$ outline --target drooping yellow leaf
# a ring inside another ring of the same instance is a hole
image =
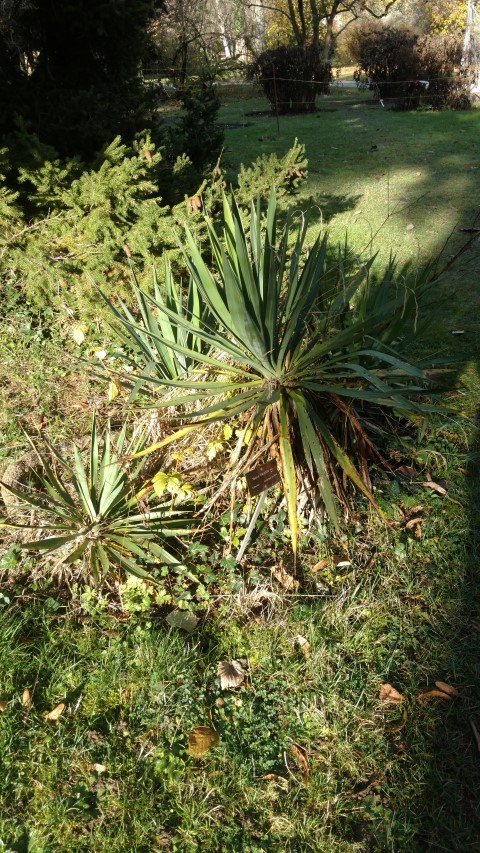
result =
[[[50,721],[55,721],[59,719],[65,708],[65,703],[59,703],[56,707],[46,714],[44,714],[44,719]]]
[[[193,757],[201,757],[209,750],[218,744],[220,739],[218,733],[209,727],[207,726],[197,726],[190,731],[188,737],[188,744],[187,753]]]

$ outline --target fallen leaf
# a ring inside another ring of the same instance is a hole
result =
[[[316,563],[311,569],[311,573],[315,573],[321,570],[329,565],[329,559],[325,558]]]
[[[410,231],[414,230],[415,226],[413,223],[409,223],[406,227],[406,231]]]
[[[237,687],[241,685],[245,676],[245,672],[240,662],[236,660],[230,661],[219,661],[217,668],[217,673],[220,678],[220,685],[222,690]]]
[[[421,700],[428,698],[440,698],[447,701],[451,701],[451,696],[447,694],[440,690],[435,689],[428,691],[421,694],[416,699]]]
[[[302,774],[304,781],[307,781],[309,776],[309,767],[307,759],[302,749],[297,746],[296,744],[292,744],[289,749],[289,754],[294,761],[297,766],[300,770]]]
[[[219,743],[220,738],[217,732],[207,726],[197,726],[188,733],[188,744],[187,753],[194,757],[200,757]]]
[[[72,327],[72,336],[76,344],[78,345],[82,344],[85,338],[85,335],[87,331],[87,326],[83,324],[77,324]]]
[[[276,774],[270,773],[260,777],[260,781],[272,781],[279,782],[283,787],[288,785],[288,780]]]
[[[188,633],[192,633],[195,629],[199,619],[192,613],[185,611],[176,610],[167,615],[165,621],[172,627],[178,628],[187,632]]]
[[[442,681],[439,680],[435,681],[435,686],[441,691],[449,695],[449,696],[458,698],[461,695],[457,689],[446,683]]]
[[[431,480],[424,481],[422,484],[423,487],[431,489],[440,495],[444,495],[447,493],[447,489]]]
[[[22,693],[21,701],[22,703],[23,709],[24,707],[27,711],[31,706],[31,696],[30,692],[28,688],[25,688]]]
[[[400,465],[394,472],[398,477],[406,479],[412,479],[415,475],[415,470],[413,466],[405,465]]]
[[[4,712],[6,709],[6,702],[2,701],[0,701],[0,712]]]
[[[120,382],[116,379],[112,379],[109,383],[107,392],[107,396],[108,402],[112,402],[118,395],[122,390],[122,386]]]
[[[280,566],[280,567],[271,567],[271,573],[284,589],[288,591],[293,590],[298,588],[299,583]]]
[[[297,635],[294,639],[295,644],[296,644],[306,659],[310,657],[311,648],[310,644],[307,639],[300,635]]]
[[[95,764],[91,765],[91,769],[92,769],[99,774],[102,774],[106,772],[107,768],[105,765],[98,763],[93,763]]]
[[[424,519],[422,517],[416,516],[407,521],[405,524],[405,528],[406,530],[410,530],[414,528],[422,523]]]
[[[379,697],[381,701],[387,704],[398,704],[403,702],[404,700],[403,696],[391,685],[389,683],[381,684],[380,690]]]
[[[472,729],[476,742],[479,753],[480,751],[480,735],[476,726],[473,720],[474,719],[470,719],[470,725]]]
[[[453,335],[462,335],[466,332],[463,330],[452,330],[451,333]]]
[[[44,715],[44,720],[54,721],[58,720],[65,708],[65,703],[59,703],[53,710]]]

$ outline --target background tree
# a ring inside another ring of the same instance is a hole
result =
[[[287,34],[290,33],[290,40],[303,47],[309,44],[317,46],[322,60],[327,62],[334,52],[336,40],[345,29],[361,17],[368,15],[378,19],[386,16],[398,0],[347,0],[258,0],[245,0],[248,7],[262,6],[270,22],[283,21]]]
[[[154,9],[163,6],[163,0],[105,0],[95,5],[88,0],[16,0],[0,0],[0,72],[2,85],[0,131],[7,131],[16,116],[24,119],[31,130],[62,153],[90,153],[118,134],[131,134],[144,122],[144,95],[139,72],[141,60],[148,43],[147,26]]]

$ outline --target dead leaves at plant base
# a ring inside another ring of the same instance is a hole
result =
[[[222,690],[239,687],[243,683],[245,676],[245,672],[241,663],[237,660],[232,660],[230,661],[219,661],[217,668],[217,673],[220,679],[220,685]]]

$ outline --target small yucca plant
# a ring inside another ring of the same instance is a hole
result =
[[[144,460],[127,467],[120,459],[126,453],[137,453],[146,446],[143,437],[126,444],[126,426],[121,431],[113,447],[109,429],[98,439],[95,416],[91,428],[88,466],[83,460],[78,450],[74,448],[72,466],[52,445],[48,445],[52,458],[52,463],[35,448],[42,471],[35,471],[35,484],[27,487],[3,484],[18,500],[17,515],[7,524],[36,532],[38,537],[22,546],[28,550],[58,555],[57,565],[69,565],[81,560],[86,574],[96,582],[113,570],[120,569],[138,577],[150,577],[148,569],[154,563],[179,565],[178,550],[181,546],[180,537],[190,531],[192,523],[185,513],[168,503],[156,502],[153,508],[147,507],[146,498],[152,491],[151,481],[140,482]],[[39,524],[22,522],[25,509],[34,510]]]
[[[115,331],[132,355],[126,357],[136,368],[141,367],[145,377],[154,377],[161,380],[175,380],[185,378],[196,363],[196,356],[207,353],[209,347],[197,333],[199,328],[207,326],[211,321],[210,310],[203,300],[194,280],[190,279],[187,287],[177,286],[173,279],[168,261],[165,265],[165,276],[164,287],[160,288],[155,269],[153,273],[153,294],[148,295],[139,288],[134,274],[132,274],[133,286],[138,311],[137,318],[121,299],[117,298],[118,308],[104,294],[99,291],[118,321]],[[188,330],[170,320],[169,313],[174,316],[185,315],[190,321]],[[144,382],[140,381],[136,390],[140,389]]]
[[[189,357],[193,365],[187,378],[151,379],[153,385],[168,387],[168,395],[155,401],[156,408],[181,406],[181,419],[194,421],[144,452],[153,450],[213,421],[249,416],[252,438],[243,460],[251,459],[253,442],[278,443],[294,551],[297,543],[297,484],[299,476],[312,497],[320,496],[331,519],[338,525],[339,505],[347,507],[346,483],[348,479],[375,505],[367,467],[372,458],[382,462],[375,437],[401,418],[421,419],[432,409],[424,397],[433,384],[426,364],[414,363],[404,355],[419,328],[419,319],[430,284],[429,270],[407,279],[392,260],[383,276],[374,285],[371,270],[373,258],[362,264],[354,261],[346,245],[333,258],[325,236],[319,235],[309,250],[305,247],[309,216],[301,216],[299,224],[291,214],[279,234],[275,194],[271,193],[263,234],[260,206],[252,203],[248,237],[235,199],[231,205],[224,198],[224,231],[221,239],[207,219],[212,264],[208,266],[188,227],[183,251],[187,268],[213,319],[208,324],[174,306],[169,307],[145,294],[144,309],[164,314],[176,332],[176,341],[124,317],[124,329],[133,338],[141,328],[153,342]],[[209,348],[207,354],[179,345],[179,333],[194,334]],[[172,388],[177,388],[181,395],[172,397]]]

